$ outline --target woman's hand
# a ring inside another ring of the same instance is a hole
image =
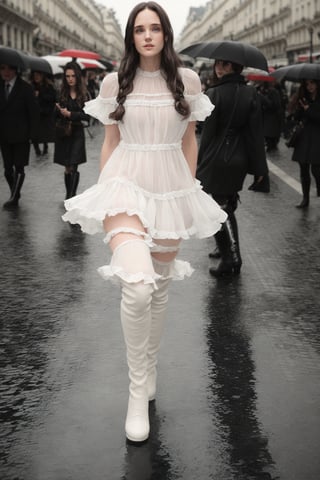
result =
[[[66,109],[68,108],[64,108],[62,107],[57,103],[56,102],[56,107],[59,111],[62,116],[66,118],[70,118],[71,116],[71,112]]]
[[[304,97],[303,99],[301,99],[299,100],[299,104],[304,110],[304,111],[308,110],[309,106],[309,105]]]

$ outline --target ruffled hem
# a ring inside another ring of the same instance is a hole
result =
[[[188,121],[204,121],[211,113],[215,107],[210,100],[209,97],[202,93],[198,93],[200,94],[189,96],[191,95],[186,95],[186,99],[189,101],[190,105],[191,113]]]
[[[67,211],[61,218],[73,224],[78,223],[81,227],[82,231],[89,234],[104,233],[103,222],[106,216],[114,216],[120,213],[126,213],[130,216],[137,215],[140,219],[148,234],[154,239],[189,239],[192,235],[201,238],[210,237],[220,230],[222,224],[227,218],[226,214],[215,201],[204,192],[198,180],[196,180],[191,188],[165,194],[155,194],[142,190],[134,183],[122,178],[113,179],[107,182],[94,185],[81,194],[65,201],[65,207]]]
[[[86,102],[84,108],[85,113],[86,113],[92,117],[97,119],[105,125],[117,124],[118,122],[109,118],[109,114],[115,110],[117,106],[116,98],[105,99],[99,96],[92,100]]]
[[[174,281],[179,281],[183,280],[187,277],[190,277],[194,271],[189,262],[175,259],[171,264],[169,274],[165,276],[154,273],[153,275],[142,272],[138,272],[133,274],[127,272],[121,267],[113,265],[106,265],[98,268],[98,272],[104,280],[109,280],[118,285],[121,280],[131,283],[143,282],[145,284],[153,284],[156,290],[157,288],[156,281],[159,279],[171,279]]]

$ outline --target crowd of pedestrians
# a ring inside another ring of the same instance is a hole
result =
[[[95,72],[90,72],[85,76],[76,62],[71,62],[64,67],[62,78],[58,79],[41,71],[31,71],[29,76],[21,74],[17,66],[4,64],[0,64],[0,146],[4,169],[4,174],[10,190],[10,198],[2,205],[6,209],[14,209],[18,207],[22,188],[25,177],[25,168],[29,163],[31,145],[37,157],[48,155],[48,144],[52,143],[54,147],[53,161],[65,167],[64,179],[66,188],[66,199],[76,194],[79,181],[78,165],[86,162],[86,152],[84,126],[90,122],[90,118],[83,110],[85,102],[96,96],[99,89],[99,78]],[[65,119],[68,128],[58,128],[58,119]]]

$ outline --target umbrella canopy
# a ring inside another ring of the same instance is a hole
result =
[[[3,64],[12,66],[17,68],[20,70],[26,70],[28,67],[27,58],[26,54],[25,56],[22,52],[13,48],[1,46],[0,49],[0,64]]]
[[[28,67],[31,71],[36,71],[44,73],[49,75],[53,75],[55,73],[54,72],[49,62],[45,59],[41,57],[32,56],[26,55],[26,60]]]
[[[101,59],[101,55],[95,52],[85,50],[73,49],[67,49],[57,53],[58,56],[65,56],[75,58],[79,58],[77,57],[83,58],[96,60],[100,60]]]
[[[279,80],[283,80],[300,81],[305,79],[316,80],[320,80],[320,64],[310,63],[299,63],[301,64],[296,64],[278,68],[271,75]]]
[[[97,60],[91,59],[78,58],[75,60],[72,57],[62,56],[47,55],[47,56],[40,57],[45,60],[49,63],[52,70],[52,74],[54,75],[63,73],[63,68],[68,62],[74,61],[79,65],[82,70],[87,69],[97,69],[104,70],[107,68],[102,63]]]
[[[267,60],[261,51],[256,47],[252,45],[235,41],[229,41],[225,41],[203,42],[191,45],[185,48],[178,53],[188,55],[194,58],[199,57],[212,58],[218,60],[225,60],[240,64],[244,66],[258,68],[262,70],[268,71]]]
[[[83,69],[95,69],[106,70],[106,66],[98,60],[85,58],[77,58],[76,61]]]
[[[62,74],[63,72],[63,66],[68,62],[72,61],[72,57],[63,57],[51,55],[48,55],[40,57],[41,58],[49,63],[53,75]]]

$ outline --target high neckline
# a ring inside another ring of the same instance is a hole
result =
[[[160,69],[155,71],[150,71],[142,70],[139,66],[137,69],[137,73],[142,76],[145,77],[150,77],[150,78],[159,76],[161,74],[161,70]]]

